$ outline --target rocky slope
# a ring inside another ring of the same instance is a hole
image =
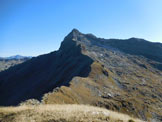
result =
[[[4,58],[0,57],[0,72],[9,68],[13,66],[24,62],[30,59],[32,57],[25,57],[17,55],[15,56]]]
[[[158,43],[152,43],[142,39],[133,38],[125,40],[113,39],[106,39],[98,38],[91,34],[83,34],[74,28],[71,33],[66,36],[59,50],[51,53],[34,58],[26,62],[11,68],[10,69],[0,73],[0,99],[1,97],[0,105],[6,106],[9,105],[16,105],[23,101],[33,98],[36,99],[41,100],[43,104],[65,103],[72,104],[76,103],[81,104],[89,104],[107,108],[108,109],[128,114],[145,120],[158,121],[162,121],[162,55],[162,44]]]

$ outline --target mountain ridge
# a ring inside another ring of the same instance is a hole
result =
[[[123,41],[115,39],[116,40],[98,38],[91,34],[84,34],[75,29],[73,29],[64,39],[58,51],[51,52],[51,53],[35,57],[23,63],[0,73],[0,96],[1,100],[0,105],[16,105],[23,101],[34,98],[40,100],[44,104],[61,104],[65,103],[70,104],[88,104],[102,107],[134,116],[146,120],[150,120],[150,119],[158,121],[162,119],[160,112],[162,98],[161,93],[162,72],[160,67],[162,63],[162,46],[145,41],[140,41],[133,38]]]

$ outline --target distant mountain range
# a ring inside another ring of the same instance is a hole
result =
[[[17,55],[13,55],[15,56],[5,57],[0,57],[0,59],[13,60],[13,59],[18,60],[28,58],[28,59],[33,57],[29,56],[25,56]]]
[[[64,39],[58,51],[51,52],[51,53],[32,58],[18,65],[11,67],[7,70],[0,72],[0,105],[3,106],[17,105],[29,99],[37,99],[43,104],[65,104],[63,103],[72,104],[88,104],[101,107],[104,107],[111,110],[128,114],[146,121],[162,121],[161,109],[162,107],[162,43],[153,43],[143,39],[133,38],[123,40],[119,39],[108,39],[98,38],[92,34],[84,34],[75,29],[73,29]]]

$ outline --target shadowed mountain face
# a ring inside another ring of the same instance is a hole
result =
[[[161,121],[162,95],[162,44],[158,43],[153,43],[140,39],[133,38],[125,40],[113,39],[106,39],[98,38],[91,34],[83,34],[74,28],[64,39],[59,50],[48,54],[39,56],[19,65],[18,65],[0,73],[0,105],[16,105],[23,101],[33,98],[41,100],[43,104],[52,104],[56,103],[60,104],[65,103],[74,104],[72,103],[83,104],[89,104],[98,106],[117,111],[138,117],[144,120]]]
[[[92,59],[87,56],[82,54],[80,45],[77,45],[76,42],[72,41],[69,37],[69,39],[65,39],[60,48],[59,51],[54,52],[34,58],[26,62],[11,68],[6,71],[0,73],[0,98],[2,98],[0,101],[0,105],[16,105],[20,103],[20,102],[31,98],[40,99],[43,95],[44,94],[52,90],[54,89],[52,88],[58,87],[62,85],[68,85],[70,80],[75,76],[86,77],[90,71],[90,65],[93,61]],[[68,36],[72,36],[72,32],[71,34]]]

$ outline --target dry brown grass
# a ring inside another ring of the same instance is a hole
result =
[[[105,109],[91,106],[85,105],[67,105],[63,104],[65,105],[47,105],[29,106],[9,107],[1,107],[0,110],[0,122],[102,122],[128,122],[131,120],[133,120],[135,122],[142,122],[141,120],[135,119],[130,117],[130,116],[115,112],[110,111]]]

